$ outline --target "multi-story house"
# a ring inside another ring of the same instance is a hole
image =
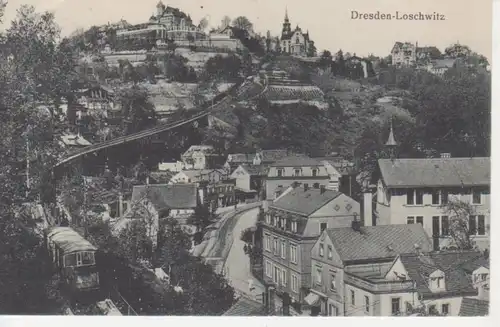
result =
[[[311,306],[312,315],[339,316],[357,315],[355,308],[363,308],[366,303],[371,306],[374,302],[371,298],[366,300],[360,292],[352,290],[348,284],[350,271],[377,274],[382,270],[387,269],[397,256],[402,253],[414,252],[417,245],[422,251],[427,252],[431,251],[431,242],[422,227],[418,225],[361,226],[359,221],[353,221],[351,227],[343,228],[332,228],[323,231],[311,250],[311,277],[310,292],[306,298],[307,304]]]
[[[328,228],[350,226],[352,220],[360,215],[360,204],[349,197],[341,193],[329,190],[324,187],[316,188],[309,188],[308,184],[303,184],[290,189],[278,199],[270,204],[265,216],[265,220],[260,222],[262,226],[264,278],[265,282],[274,285],[278,294],[288,293],[291,297],[296,306],[300,307],[310,286],[311,268],[311,249],[322,231]]]
[[[416,62],[416,45],[412,43],[408,42],[396,42],[391,51],[392,61],[392,65],[397,66],[413,66]]]
[[[181,155],[181,159],[184,164],[184,169],[192,169],[196,170],[216,168],[220,162],[221,156],[215,153],[214,148],[208,145],[193,145],[185,152]]]
[[[299,156],[295,156],[282,159],[270,165],[265,182],[266,186],[266,200],[272,200],[279,196],[284,190],[296,183],[301,183],[306,184],[311,188],[319,189],[322,185],[325,189],[328,185],[330,180],[330,176],[324,164],[323,164],[317,159]]]
[[[255,153],[243,153],[229,154],[226,162],[224,165],[224,167],[232,172],[241,165],[256,166],[261,166],[261,165],[266,167],[273,163],[286,157],[292,154],[287,150],[262,150]]]
[[[199,193],[201,203],[205,204],[211,212],[217,208],[226,207],[236,204],[235,183],[234,179],[225,179],[217,182],[205,182],[201,183],[198,191]]]
[[[238,199],[242,202],[251,199],[259,199],[259,196],[263,190],[263,184],[264,180],[267,175],[267,167],[262,165],[240,165],[233,171],[230,177],[234,179],[237,192],[238,192]]]
[[[347,307],[350,315],[363,316],[425,315],[442,315],[459,316],[464,298],[477,296],[478,292],[473,283],[473,276],[463,266],[477,270],[483,267],[485,259],[480,252],[470,251],[450,251],[452,252],[408,253],[399,255],[387,269],[382,268],[377,271],[368,269],[355,271],[347,270],[345,274],[345,290],[347,294]]]
[[[194,183],[198,185],[203,182],[215,183],[220,181],[226,178],[227,174],[225,170],[219,169],[188,169],[182,170],[173,176],[168,184],[179,184]]]
[[[422,224],[428,235],[432,237],[435,250],[445,247],[456,246],[450,236],[451,221],[458,217],[465,221],[471,238],[479,248],[484,249],[489,248],[490,204],[490,158],[483,157],[467,158],[452,158],[444,154],[441,158],[429,159],[379,159],[378,164],[378,170],[373,181],[377,183],[376,206],[376,225],[399,224]]]

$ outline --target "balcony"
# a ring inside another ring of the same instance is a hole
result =
[[[415,286],[413,281],[400,281],[398,280],[390,281],[383,279],[371,279],[373,280],[364,279],[348,274],[344,274],[344,282],[349,284],[366,290],[373,293],[381,293],[404,292],[415,291]]]

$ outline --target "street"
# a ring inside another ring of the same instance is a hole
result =
[[[233,241],[224,266],[224,272],[231,285],[235,288],[236,292],[245,294],[254,297],[264,292],[264,286],[251,274],[250,267],[249,257],[245,254],[243,249],[245,244],[240,238],[241,233],[244,229],[255,226],[258,217],[259,209],[257,208],[245,212],[237,217],[235,217],[237,221],[230,235],[233,239]],[[249,285],[249,281],[252,281],[252,286],[255,288],[250,292]]]

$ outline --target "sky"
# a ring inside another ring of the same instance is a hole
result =
[[[373,55],[384,56],[389,54],[395,41],[418,42],[418,46],[435,45],[442,51],[446,46],[458,42],[469,46],[472,50],[482,54],[491,60],[492,42],[492,7],[491,0],[406,0],[309,0],[305,1],[289,0],[163,0],[164,4],[178,8],[190,15],[196,24],[203,17],[208,18],[210,27],[217,27],[224,15],[234,18],[241,15],[246,16],[254,25],[255,31],[264,34],[269,30],[273,36],[278,36],[281,30],[286,8],[293,28],[298,24],[304,31],[309,30],[311,39],[315,41],[318,52],[326,49],[332,52],[340,50],[361,56]],[[34,5],[38,11],[50,10],[54,13],[63,35],[68,35],[78,28],[84,28],[124,19],[131,23],[139,23],[147,21],[156,8],[157,0],[8,0],[3,27],[5,28],[14,17],[18,8],[23,4]],[[393,15],[398,11],[400,17],[405,13],[417,13],[445,15],[445,21],[365,20],[352,19],[352,11],[360,13],[389,13]]]

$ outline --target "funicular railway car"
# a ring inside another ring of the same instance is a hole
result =
[[[54,227],[46,230],[46,243],[49,254],[55,267],[59,272],[61,280],[71,291],[83,291],[99,289],[99,276],[95,259],[96,247],[86,240],[79,234],[70,227]]]

